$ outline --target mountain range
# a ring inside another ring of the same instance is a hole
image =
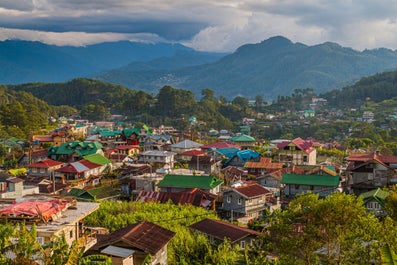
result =
[[[37,42],[13,40],[0,41],[0,84],[18,84],[32,82],[63,82],[78,77],[82,77],[91,76],[109,70],[127,65],[133,61],[138,61],[143,62],[156,59],[174,56],[176,53],[181,54],[188,54],[193,57],[197,56],[201,58],[197,63],[205,63],[218,59],[225,54],[198,52],[181,44],[163,43],[144,43],[125,41],[103,43],[79,47],[47,45],[43,43]]]
[[[260,95],[267,99],[275,99],[279,95],[289,95],[297,88],[313,88],[315,92],[320,93],[350,85],[362,78],[377,73],[397,69],[397,51],[382,48],[371,50],[358,51],[329,42],[311,46],[300,43],[294,43],[280,35],[255,44],[245,44],[232,53],[226,54],[199,52],[179,44],[158,43],[154,44],[126,42],[104,43],[82,47],[61,47],[36,42],[16,41],[0,41],[0,62],[2,66],[0,73],[0,83],[52,82],[65,81],[75,77],[89,77],[143,91],[156,94],[162,86],[167,85],[192,91],[198,96],[204,88],[211,88],[217,96],[222,95],[230,99],[238,95],[250,98]]]

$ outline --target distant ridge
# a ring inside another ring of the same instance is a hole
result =
[[[280,95],[289,95],[297,88],[313,88],[318,94],[350,85],[364,77],[383,72],[397,69],[397,51],[382,48],[370,50],[358,51],[331,42],[310,46],[300,43],[295,43],[282,36],[276,36],[255,44],[247,44],[240,47],[232,54],[226,54],[199,52],[180,44],[164,43],[151,44],[125,41],[104,43],[79,47],[48,45],[38,42],[10,40],[0,42],[0,84],[20,84],[32,82],[64,82],[77,77],[88,77],[138,90],[143,90],[148,93],[156,94],[165,85],[192,91],[196,95],[200,96],[202,89],[209,88],[215,91],[216,96],[222,96],[231,99],[239,95],[253,99],[259,94],[266,100],[276,99]]]
[[[386,49],[366,50],[362,52],[343,47],[336,43],[328,42],[321,44],[310,46],[300,43],[294,43],[282,36],[276,36],[255,44],[247,44],[240,47],[233,53],[226,56],[215,62],[209,64],[174,70],[143,70],[139,71],[125,67],[121,69],[116,69],[96,77],[101,80],[115,83],[119,83],[131,88],[142,89],[148,92],[155,92],[164,85],[169,85],[193,91],[196,95],[200,95],[200,91],[205,88],[212,88],[218,95],[222,95],[231,99],[238,95],[254,99],[256,95],[260,95],[267,99],[275,99],[279,95],[286,95],[291,94],[295,88],[312,88],[318,93],[324,92],[349,85],[363,77],[377,73],[397,68],[397,52]]]
[[[170,57],[179,52],[187,52],[194,53],[195,51],[187,47],[180,44],[164,43],[145,43],[124,41],[114,42],[109,42],[78,47],[49,45],[38,42],[15,40],[0,41],[0,61],[1,65],[0,76],[0,84],[18,84],[30,82],[62,82],[77,77],[82,77],[91,76],[98,73],[127,65],[133,61],[140,61],[144,62],[162,57]],[[217,55],[213,61],[222,55]]]

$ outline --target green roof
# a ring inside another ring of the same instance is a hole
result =
[[[163,177],[165,178],[158,183],[158,187],[171,187],[190,188],[211,189],[216,187],[222,183],[223,183],[223,181],[212,176],[208,176],[186,175],[174,175],[168,174]]]
[[[111,161],[103,156],[103,155],[97,153],[95,154],[94,154],[83,156],[84,159],[99,165],[106,165],[111,163]]]
[[[139,136],[140,134],[140,129],[138,128],[131,128],[129,129],[124,129],[123,131],[125,136],[128,137],[132,134],[134,133]]]
[[[48,151],[50,155],[56,154],[54,155],[69,155],[75,152],[79,154],[80,156],[84,156],[97,153],[98,150],[103,148],[102,144],[98,142],[90,142],[72,141],[74,142],[69,142],[65,143],[58,147],[54,146],[50,147]]]
[[[90,190],[85,190],[77,188],[73,188],[67,193],[71,196],[77,197],[78,199],[87,200],[99,200],[117,196],[121,193],[114,189],[105,186],[101,186],[101,187],[89,189]]]
[[[255,138],[254,138],[250,136],[245,134],[240,134],[242,135],[235,136],[230,139],[231,141],[236,142],[256,142]]]
[[[379,188],[360,194],[360,196],[363,197],[364,204],[372,200],[376,200],[377,201],[383,206],[384,206],[384,202],[385,198],[390,194],[388,192]]]
[[[121,135],[121,131],[119,130],[115,130],[117,131],[101,131],[100,134],[101,136],[106,137],[114,137],[118,135]]]
[[[284,174],[281,181],[282,184],[290,184],[303,185],[320,186],[338,187],[340,181],[340,177],[338,176],[334,176],[314,175],[292,174]]]

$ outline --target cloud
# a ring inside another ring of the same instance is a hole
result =
[[[374,48],[378,47],[397,48],[397,6],[393,0],[336,0],[332,1],[318,0],[222,0],[215,1],[203,0],[172,0],[168,1],[156,0],[25,0],[19,1],[3,0],[0,4],[0,35],[2,39],[9,37],[40,40],[60,45],[70,44],[83,45],[103,40],[107,41],[142,37],[145,42],[147,38],[154,40],[178,41],[197,49],[211,51],[232,51],[245,43],[255,43],[276,35],[282,35],[294,41],[311,45],[331,41],[356,49]]]

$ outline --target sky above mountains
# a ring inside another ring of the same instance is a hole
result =
[[[397,50],[397,5],[395,0],[242,0],[168,0],[55,0],[1,0],[0,5],[0,40],[13,39],[40,41],[48,44],[81,46],[100,42],[126,40],[152,42],[162,41],[179,42],[198,50],[211,51],[231,52],[245,43],[256,43],[273,36],[282,35],[295,42],[300,42],[310,45],[331,41],[358,50],[382,47]]]

